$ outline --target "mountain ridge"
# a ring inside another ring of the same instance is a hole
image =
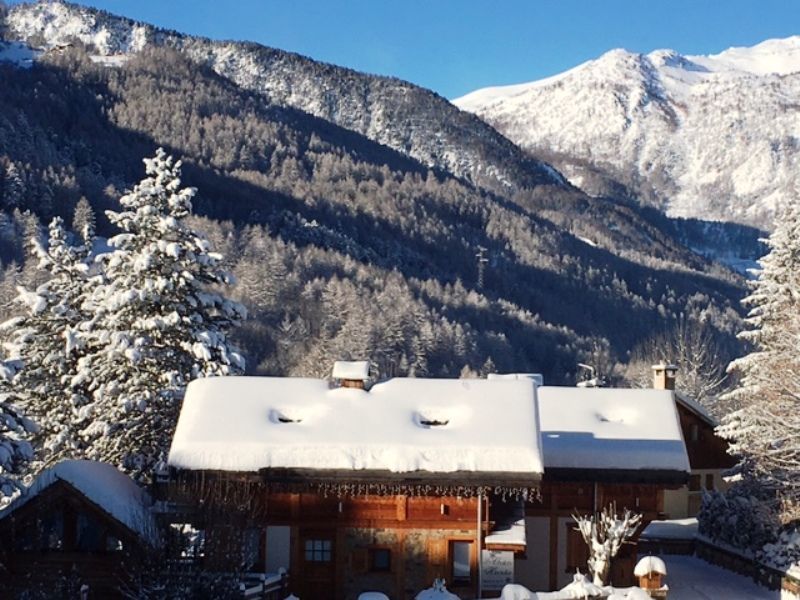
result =
[[[767,41],[750,48],[732,48],[711,56],[683,55],[673,50],[657,50],[644,55],[616,49],[550,78],[523,84],[478,90],[452,101],[461,108],[475,113],[528,151],[554,164],[574,184],[591,194],[603,194],[616,183],[624,188],[628,196],[657,207],[671,215],[767,226],[799,183],[796,172],[800,162],[800,111],[794,98],[800,93],[800,36]]]

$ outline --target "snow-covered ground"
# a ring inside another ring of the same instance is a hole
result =
[[[758,585],[751,579],[706,562],[694,556],[674,555],[661,555],[666,563],[668,573],[666,580],[670,589],[668,600],[778,600],[782,598],[780,591],[772,591]],[[784,594],[783,600],[796,600],[796,596]]]

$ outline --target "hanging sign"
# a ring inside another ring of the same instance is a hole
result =
[[[482,550],[482,587],[486,590],[501,590],[505,585],[514,581],[514,553],[511,551],[502,551]]]

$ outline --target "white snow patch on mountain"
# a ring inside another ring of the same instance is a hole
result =
[[[620,182],[643,201],[665,209],[672,215],[768,225],[800,182],[800,35],[784,39],[770,40],[749,48],[733,48],[711,56],[682,55],[672,50],[658,50],[644,55],[617,49],[556,76],[529,83],[478,90],[453,101],[459,107],[481,116],[517,144],[552,163],[588,193],[604,193],[597,173]]]
[[[26,68],[30,68],[40,53],[39,51],[35,50],[26,44],[19,42],[7,42],[9,43],[0,42],[0,63],[11,63],[19,67]]]

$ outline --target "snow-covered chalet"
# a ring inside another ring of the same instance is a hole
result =
[[[264,573],[288,570],[290,590],[300,598],[355,600],[362,592],[377,591],[394,598],[412,598],[436,578],[445,578],[449,590],[466,599],[498,590],[511,581],[539,590],[555,589],[571,579],[576,568],[585,569],[586,549],[573,527],[572,513],[585,514],[613,502],[643,513],[645,522],[664,517],[664,491],[687,483],[690,468],[673,394],[667,390],[586,389],[544,386],[529,376],[459,380],[397,378],[368,386],[368,363],[336,363],[333,386],[327,379],[238,377],[198,380],[189,385],[169,456],[171,475],[167,493],[175,519],[189,522],[204,535],[204,568],[223,571],[243,568]],[[632,584],[635,546],[629,545],[611,567],[615,583]]]

